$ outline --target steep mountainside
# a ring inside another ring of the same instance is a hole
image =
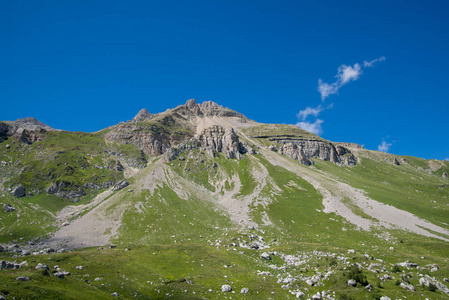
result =
[[[382,297],[416,299],[447,299],[449,270],[449,162],[429,160],[368,150],[356,144],[328,141],[292,125],[256,123],[237,112],[210,101],[199,104],[190,99],[186,104],[154,115],[144,108],[130,121],[115,125],[96,133],[71,132],[56,130],[34,119],[28,118],[12,122],[0,122],[0,195],[3,208],[0,212],[1,295],[10,298],[118,298],[259,299],[378,299]]]

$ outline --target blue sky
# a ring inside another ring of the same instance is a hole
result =
[[[185,103],[187,99],[194,98],[199,102],[211,100],[236,110],[259,122],[297,124],[320,131],[320,136],[333,141],[356,142],[376,151],[383,142],[384,149],[391,153],[439,159],[449,158],[449,17],[449,1],[4,1],[0,10],[0,121],[32,116],[53,127],[75,131],[95,131],[131,118],[143,107],[154,113]],[[327,85],[329,94],[318,92],[320,78]],[[384,57],[370,66],[363,64]]]

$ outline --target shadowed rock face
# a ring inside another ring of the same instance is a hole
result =
[[[15,121],[10,121],[0,122],[0,142],[7,139],[9,135],[10,136],[16,138],[21,142],[29,144],[36,141],[41,141],[45,132],[50,131],[56,131],[53,128],[41,122],[34,118],[26,117],[28,118],[18,119]]]
[[[186,151],[193,149],[201,149],[211,156],[213,156],[215,152],[223,153],[227,158],[234,159],[241,159],[243,154],[244,154],[248,151],[239,140],[239,137],[232,128],[226,128],[216,125],[204,130],[197,138],[193,138],[179,145],[178,147],[169,149],[165,154],[165,161],[173,161],[177,156]]]
[[[282,145],[277,149],[280,154],[285,155],[299,161],[305,165],[309,165],[313,164],[312,158],[318,158],[325,161],[329,161],[336,164],[342,164],[352,166],[357,165],[357,158],[346,148],[339,145],[335,146],[331,143],[327,141],[298,139],[276,139],[276,142]]]

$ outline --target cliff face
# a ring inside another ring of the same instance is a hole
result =
[[[269,140],[274,140],[281,145],[279,147],[273,146],[270,149],[299,161],[305,165],[309,165],[313,164],[312,158],[316,158],[334,163],[340,165],[344,165],[353,166],[357,164],[357,158],[346,148],[340,145],[334,146],[331,142],[318,140],[311,140],[288,138],[273,138]]]
[[[165,161],[173,161],[177,156],[186,151],[193,149],[199,149],[206,152],[208,155],[213,156],[215,152],[223,153],[227,158],[234,159],[241,159],[243,154],[247,153],[248,149],[240,142],[239,137],[232,128],[226,128],[216,125],[206,129],[199,135],[181,144],[177,147],[169,149],[165,154]],[[254,153],[254,149],[250,149],[249,153]]]
[[[47,130],[42,127],[38,126],[32,130],[27,128],[31,128],[28,126],[24,126],[18,121],[8,123],[0,122],[0,142],[7,139],[9,136],[17,138],[21,142],[29,144],[36,141],[41,141],[43,138],[43,136]],[[44,124],[46,127],[50,127]]]

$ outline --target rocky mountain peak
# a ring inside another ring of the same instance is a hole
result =
[[[9,125],[25,129],[30,131],[34,131],[42,129],[44,129],[48,131],[54,131],[55,129],[40,121],[32,117],[27,117],[20,119],[20,118],[15,121],[6,121]]]
[[[147,109],[143,108],[144,109],[141,109],[133,119],[134,122],[141,122],[152,117],[152,114],[149,113]]]
[[[177,107],[173,111],[182,115],[206,116],[210,117],[214,116],[225,117],[239,117],[247,120],[247,118],[242,114],[223,106],[216,103],[212,101],[206,101],[200,104],[196,103],[195,99],[189,99],[185,104]]]

